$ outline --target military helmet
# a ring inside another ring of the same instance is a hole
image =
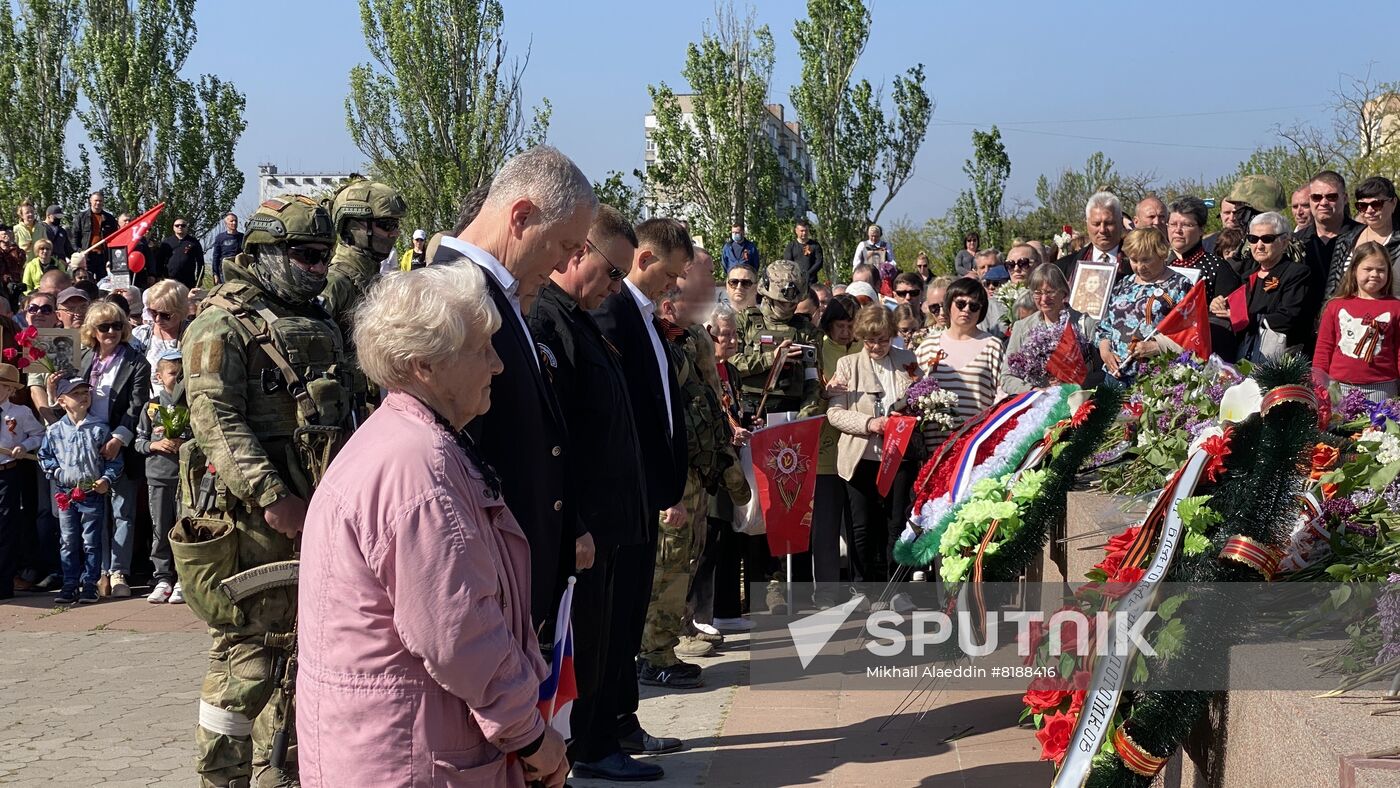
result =
[[[770,262],[759,281],[758,292],[767,298],[788,303],[798,303],[807,295],[808,287],[805,275],[794,262],[783,260]]]
[[[334,244],[329,215],[317,201],[303,195],[289,195],[265,200],[250,216],[245,225],[244,248],[261,245],[319,243],[329,246]]]
[[[393,218],[401,218],[406,214],[407,206],[400,192],[387,184],[364,178],[353,178],[338,189],[331,198],[329,208],[332,221],[337,234],[343,232],[346,222],[357,219],[362,220]]]
[[[1259,213],[1271,211],[1282,213],[1287,206],[1287,199],[1282,186],[1275,178],[1263,175],[1247,175],[1235,183],[1225,200],[1233,203],[1248,205]]]

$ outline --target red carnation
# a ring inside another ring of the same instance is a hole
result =
[[[70,497],[66,494],[61,492],[54,495],[55,502],[60,511],[67,511],[70,505]]]
[[[1062,226],[1062,230],[1064,233],[1071,234],[1073,233],[1073,227],[1067,224]]]
[[[1123,407],[1136,419],[1140,419],[1144,411],[1144,405],[1140,402],[1130,402]]]
[[[1057,679],[1048,677],[1040,677],[1031,682],[1026,692],[1023,696],[1023,704],[1031,709],[1035,713],[1043,713],[1047,711],[1058,709],[1063,702],[1069,698],[1070,693],[1066,688],[1065,683]]]
[[[75,486],[70,495],[71,500],[77,502],[81,502],[85,500],[87,496],[81,486]]]
[[[1083,403],[1075,412],[1071,418],[1070,423],[1071,427],[1079,427],[1086,421],[1088,417],[1095,409],[1095,403],[1092,399]]]
[[[1212,436],[1205,441],[1203,447],[1210,456],[1205,468],[1204,474],[1209,481],[1216,481],[1225,468],[1225,458],[1231,454],[1230,443],[1232,436],[1232,430],[1227,429],[1224,435]]]
[[[1036,733],[1036,737],[1042,746],[1041,760],[1053,760],[1057,766],[1061,763],[1067,751],[1076,721],[1076,716],[1066,713],[1048,714],[1043,721],[1043,727]]]

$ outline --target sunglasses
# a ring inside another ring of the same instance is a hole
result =
[[[1017,270],[1024,269],[1030,269],[1037,265],[1035,261],[1028,259],[1022,259],[1018,260],[1009,260],[1005,262],[1006,267]]]
[[[119,322],[105,322],[95,326],[95,332],[104,334],[120,332],[126,324]]]
[[[943,305],[938,303],[932,303],[927,305],[927,311],[932,315],[937,315],[942,313],[943,309]]]
[[[395,218],[382,218],[373,220],[373,225],[385,232],[394,232],[400,230],[400,220]]]
[[[1258,235],[1248,234],[1244,237],[1249,244],[1264,243],[1271,244],[1278,240],[1282,236],[1279,234],[1270,234]]]
[[[185,228],[187,224],[183,223],[176,223],[172,226],[175,228]]]
[[[294,261],[307,266],[313,266],[325,263],[329,260],[330,251],[322,248],[307,246],[293,246],[288,248],[288,256]]]
[[[608,257],[590,239],[586,239],[586,244],[607,263],[609,267],[608,276],[609,280],[616,282],[621,280],[625,277],[625,273],[614,265]]]
[[[53,306],[45,304],[46,305],[31,305],[26,308],[26,312],[29,314],[51,314],[55,311]]]
[[[161,321],[169,320],[173,319],[174,315],[173,313],[157,311],[151,311],[151,314],[154,319]]]
[[[727,283],[730,288],[739,288],[753,286],[756,282],[754,280],[740,279],[736,279],[730,278]]]
[[[1385,204],[1389,202],[1389,198],[1383,198],[1374,200],[1357,200],[1355,204],[1357,209],[1358,213],[1364,213],[1373,210],[1379,212]]]
[[[896,295],[902,298],[911,298],[920,295],[922,291],[919,289],[908,289],[904,290],[896,290]]]
[[[1336,202],[1340,199],[1340,194],[1336,192],[1332,192],[1328,193],[1314,193],[1310,194],[1310,200],[1314,203],[1319,203],[1324,201],[1331,202]]]
[[[982,309],[982,305],[977,301],[966,299],[957,299],[953,301],[953,305],[956,309],[973,313],[980,313]]]

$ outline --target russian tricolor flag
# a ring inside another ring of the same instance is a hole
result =
[[[552,652],[550,676],[540,685],[538,708],[544,720],[566,740],[571,737],[570,716],[572,704],[578,697],[574,663],[573,631],[571,618],[574,589],[576,578],[571,576],[568,580],[566,591],[561,600],[556,624]]]

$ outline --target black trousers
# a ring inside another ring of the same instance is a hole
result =
[[[26,529],[33,530],[33,521],[22,517],[22,492],[25,475],[18,466],[24,463],[18,463],[0,471],[0,599],[14,596],[13,579],[19,564],[20,552]]]
[[[617,549],[611,639],[617,647],[609,646],[606,683],[601,693],[614,700],[615,733],[617,737],[626,737],[640,728],[637,712],[639,705],[639,694],[636,671],[636,658],[640,650],[655,570],[656,544],[654,540],[643,544],[621,546]],[[619,749],[615,740],[611,743],[613,751]]]
[[[911,485],[918,466],[912,461],[903,462],[896,473],[888,496],[881,496],[877,489],[879,462],[872,460],[861,460],[847,485],[851,515],[853,542],[851,553],[853,575],[856,582],[881,583],[888,581],[897,567],[892,550],[905,525],[912,504]]]
[[[612,636],[618,548],[599,546],[591,568],[578,573],[574,591],[573,616],[575,645],[574,660],[579,697],[573,705],[570,721],[573,735],[568,752],[572,760],[589,762],[598,760],[618,750],[615,732],[615,688],[611,686],[613,674],[609,667],[619,659],[612,651],[626,651],[621,645],[621,640]]]

